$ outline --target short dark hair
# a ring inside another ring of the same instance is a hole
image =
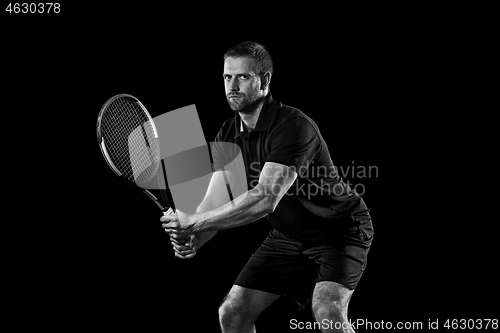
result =
[[[273,73],[273,66],[271,57],[269,53],[266,48],[262,45],[251,41],[244,41],[235,46],[231,47],[224,55],[224,60],[229,57],[237,58],[240,57],[250,57],[256,60],[257,70],[259,75],[268,72]]]

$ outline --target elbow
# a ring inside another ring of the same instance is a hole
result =
[[[257,192],[260,197],[260,209],[264,216],[274,212],[280,200],[280,197],[271,192],[265,187],[259,187],[259,189]]]
[[[266,202],[266,203],[263,210],[264,216],[268,216],[266,215],[273,213],[276,207],[276,206],[269,202]]]
[[[279,199],[272,195],[268,195],[270,196],[267,196],[265,201],[264,208],[265,215],[267,215],[273,212],[276,208],[279,202]]]

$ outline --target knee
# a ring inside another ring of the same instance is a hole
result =
[[[221,327],[225,328],[226,327],[237,327],[241,325],[245,322],[245,312],[243,307],[236,304],[227,299],[219,308],[218,312],[219,316],[219,320]]]
[[[323,303],[320,304],[316,304],[313,308],[314,316],[319,319],[327,319],[335,321],[343,321],[344,317],[344,312],[348,312],[344,310],[340,304],[332,303],[327,304]]]
[[[337,322],[343,322],[347,320],[348,304],[353,291],[349,290],[345,287],[335,282],[319,282],[316,286],[313,296],[313,300],[312,309],[317,319],[328,319]]]
[[[225,302],[219,307],[218,312],[219,316],[219,320],[221,324],[231,319],[235,316],[236,313],[235,312],[227,302]]]
[[[315,316],[318,319],[327,319],[331,320],[335,322],[342,322],[347,319],[347,308],[342,303],[333,301],[334,302],[320,302],[322,301],[314,303],[312,308]]]

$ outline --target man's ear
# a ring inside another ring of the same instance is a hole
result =
[[[271,74],[270,72],[266,72],[262,74],[261,75],[261,90],[264,90],[268,88],[270,84],[271,78]]]

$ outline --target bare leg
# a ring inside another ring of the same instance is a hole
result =
[[[255,328],[254,323],[262,312],[281,296],[278,295],[246,288],[240,286],[234,285],[226,297],[219,309],[219,319],[222,330],[223,333],[255,333]]]
[[[314,290],[312,308],[316,319],[321,325],[322,332],[331,332],[354,333],[353,329],[350,325],[347,314],[348,310],[348,305],[353,292],[342,285],[331,281],[323,281],[317,283]]]

